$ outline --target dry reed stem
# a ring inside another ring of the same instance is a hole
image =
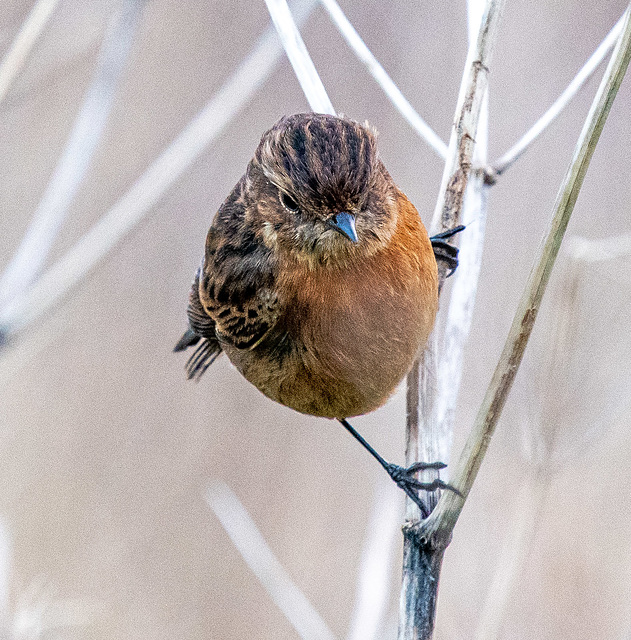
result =
[[[432,224],[432,230],[443,231],[458,224],[471,171],[475,138],[488,84],[489,67],[504,0],[486,0],[479,23],[477,37],[471,39],[459,94],[446,164]],[[439,548],[426,544],[424,537],[418,535],[420,510],[408,505],[408,522],[404,528],[404,547],[403,572],[400,608],[399,640],[428,640],[433,634],[439,577],[445,545]],[[436,427],[436,360],[435,341],[424,354],[422,368],[417,363],[408,377],[407,438],[407,456],[423,454],[427,461],[435,460],[440,434]],[[423,401],[423,418],[422,438],[418,444],[419,426],[419,404]],[[441,286],[446,276],[446,267],[442,263],[439,267],[439,279]]]

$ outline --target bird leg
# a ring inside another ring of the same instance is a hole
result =
[[[429,238],[432,245],[436,259],[442,260],[447,264],[449,271],[446,277],[451,276],[455,271],[458,265],[458,248],[450,244],[446,240],[465,229],[465,225],[459,225]]]
[[[394,481],[419,508],[424,519],[429,516],[429,511],[426,505],[417,492],[424,491],[449,490],[461,495],[457,489],[437,478],[430,482],[421,482],[413,476],[418,471],[430,469],[440,470],[447,466],[441,462],[417,462],[406,468],[395,464],[389,463],[359,434],[346,419],[337,419],[349,432],[382,466]]]

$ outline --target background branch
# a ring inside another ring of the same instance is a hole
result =
[[[244,560],[263,586],[274,602],[283,613],[303,640],[334,640],[335,636],[320,616],[284,569],[269,547],[252,519],[237,497],[224,482],[216,482],[207,489],[206,500],[228,534]]]
[[[616,24],[610,31],[603,41],[580,70],[568,86],[551,106],[517,143],[496,161],[492,165],[490,169],[491,176],[501,174],[511,166],[559,115],[593,74],[616,42],[621,33],[625,16],[623,14]]]
[[[11,85],[22,69],[33,47],[49,20],[59,0],[37,0],[32,8],[0,65],[0,102],[4,99]]]
[[[286,0],[265,0],[270,14],[288,58],[291,63],[297,78],[313,112],[335,115],[335,111],[304,43],[287,4]]]
[[[158,157],[109,211],[32,285],[0,310],[0,327],[6,336],[12,336],[51,309],[74,287],[81,283],[92,269],[147,215],[167,191],[240,112],[277,66],[281,58],[282,49],[273,28],[269,28],[252,50],[217,93],[179,135]],[[315,5],[315,0],[305,0],[296,6],[296,14],[299,22],[307,19]]]
[[[447,146],[411,105],[372,53],[354,27],[346,17],[336,0],[321,0],[322,4],[329,14],[333,22],[349,46],[355,53],[359,59],[366,67],[370,74],[384,91],[398,111],[419,135],[441,158],[445,159],[447,155]]]
[[[503,5],[503,0],[490,0],[485,2],[477,20],[471,15],[471,24],[476,23],[475,37],[471,37],[458,99],[447,159],[432,224],[433,231],[447,230],[458,224],[466,189],[471,172],[474,144],[488,83],[488,71]],[[433,634],[438,584],[444,549],[427,545],[416,529],[421,516],[418,510],[409,504],[407,509],[408,521],[404,529],[403,581],[400,604],[399,640],[414,640],[431,638]],[[437,406],[436,389],[437,370],[436,340],[434,336],[425,352],[420,363],[416,363],[408,378],[408,395],[406,439],[407,463],[411,463],[413,455],[422,455],[424,460],[439,460],[440,442],[445,439],[435,419]],[[439,291],[446,276],[445,265],[439,264]],[[422,402],[422,429],[419,429],[419,402]],[[476,239],[481,247],[481,234]],[[429,496],[429,501],[434,500],[436,496]]]
[[[141,15],[144,2],[140,0],[125,0],[117,12],[104,38],[93,77],[64,148],[26,232],[15,254],[8,264],[0,280],[0,309],[25,289],[35,280],[46,260],[73,200],[88,170],[93,156],[97,149],[105,128]]]

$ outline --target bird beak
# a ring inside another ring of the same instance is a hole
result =
[[[358,243],[358,238],[355,223],[355,215],[347,212],[340,212],[327,221],[327,225],[354,243]]]

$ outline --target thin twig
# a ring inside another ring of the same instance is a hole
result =
[[[280,60],[282,49],[273,28],[269,28],[252,50],[217,93],[112,208],[25,292],[0,311],[0,326],[9,337],[25,327],[53,307],[74,287],[84,280],[88,273],[147,215],[170,188],[245,106],[267,79]],[[315,6],[315,0],[307,0],[296,5],[295,13],[299,22],[306,19]]]
[[[273,553],[245,508],[237,497],[224,482],[215,482],[207,491],[206,500],[246,563],[275,603],[303,640],[334,640],[335,636],[318,613],[290,577]]]
[[[295,74],[308,101],[313,112],[335,115],[335,111],[304,43],[287,4],[286,0],[265,0],[271,17],[278,33],[286,53],[292,65]]]
[[[402,93],[372,53],[354,27],[346,17],[336,0],[320,0],[329,14],[333,22],[350,47],[355,53],[359,59],[367,68],[369,72],[386,94],[394,106],[410,125],[429,146],[444,160],[447,155],[447,146],[443,141],[416,111]]]
[[[607,54],[615,44],[621,32],[624,19],[623,15],[567,87],[552,105],[517,143],[496,161],[492,163],[490,171],[491,175],[500,175],[508,169],[558,116],[574,97],[596,70]]]
[[[462,220],[467,229],[460,237],[459,266],[454,276],[437,371],[437,384],[434,426],[438,448],[432,452],[436,458],[447,463],[450,459],[456,407],[462,378],[464,348],[470,332],[481,266],[487,217],[489,189],[482,171],[473,171],[468,184],[463,205]],[[488,88],[481,106],[475,146],[472,160],[475,166],[486,166],[488,143]],[[480,0],[468,0],[468,11],[469,41],[475,40],[484,6]],[[446,479],[449,472],[448,468],[445,474]]]
[[[431,226],[432,232],[444,231],[456,225],[460,218],[465,191],[471,171],[473,150],[477,133],[480,112],[488,84],[489,66],[496,38],[496,32],[505,0],[488,0],[485,5],[478,37],[471,42],[460,87],[455,117],[449,144],[449,151]],[[441,271],[444,279],[446,267]]]
[[[0,64],[0,102],[4,99],[11,85],[21,70],[35,43],[45,27],[59,0],[37,0],[15,38],[9,50]]]
[[[592,156],[631,57],[631,6],[627,9],[622,33],[617,43],[581,133],[572,159],[556,200],[550,227],[526,286],[501,356],[451,481],[463,496],[450,492],[444,492],[435,510],[419,527],[419,535],[433,544],[441,546],[447,543],[477,474],[518,369],[567,226]]]
[[[36,278],[45,262],[68,211],[69,207],[87,172],[94,153],[102,137],[140,18],[143,0],[125,0],[115,17],[103,41],[93,77],[64,148],[28,228],[16,252],[10,261],[0,280],[0,308],[10,302],[13,297],[23,292]]]

